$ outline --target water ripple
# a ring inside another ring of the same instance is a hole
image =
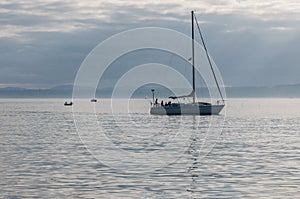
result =
[[[97,118],[103,125],[109,138],[124,151],[132,151],[136,153],[149,153],[162,148],[167,144],[173,131],[180,128],[180,132],[190,136],[172,151],[185,149],[175,161],[151,172],[143,173],[125,173],[105,165],[100,161],[94,158],[80,140],[74,124],[71,109],[62,106],[61,100],[28,100],[24,102],[20,100],[0,100],[0,137],[0,195],[4,198],[298,198],[300,185],[300,131],[300,114],[293,113],[294,108],[299,110],[299,101],[286,99],[275,100],[273,107],[278,109],[278,104],[285,104],[284,110],[277,110],[278,114],[269,111],[272,107],[267,100],[234,100],[228,104],[229,110],[221,137],[215,140],[217,144],[207,156],[203,157],[199,152],[205,140],[206,117],[199,117],[197,122],[193,123],[189,117],[153,117],[141,112],[130,115],[118,114],[122,131],[116,131],[116,123],[108,113],[97,113]],[[150,126],[148,120],[156,121],[158,126]],[[82,116],[88,119],[91,113],[86,113],[82,111]],[[135,125],[128,125],[128,116]],[[156,157],[155,161],[161,159],[166,157]],[[286,113],[286,109],[290,109],[292,113]],[[150,163],[153,159],[145,159]],[[268,103],[267,109],[262,108]],[[255,107],[261,108],[255,111]],[[162,124],[158,121],[163,119]],[[164,125],[163,129],[159,124]]]

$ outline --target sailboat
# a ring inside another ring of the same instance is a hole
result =
[[[164,103],[159,104],[156,99],[154,103],[154,91],[152,88],[153,96],[153,102],[150,110],[150,114],[157,115],[215,115],[219,114],[224,107],[225,106],[225,102],[216,77],[206,46],[195,15],[194,16],[194,11],[191,11],[192,33],[192,75],[193,79],[192,83],[193,89],[191,93],[187,95],[177,96],[170,96],[169,99],[191,98],[193,99],[192,103],[172,103],[162,104]],[[195,20],[198,28],[204,49],[206,53],[207,58],[216,83],[221,99],[217,101],[217,104],[213,104],[209,102],[196,102],[195,89],[195,59],[194,40],[195,42],[194,35],[194,20]]]
[[[65,101],[64,106],[72,106],[73,104],[72,100],[71,102],[69,102]]]

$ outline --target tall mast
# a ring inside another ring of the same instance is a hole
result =
[[[193,83],[192,81],[193,85],[193,103],[195,103],[195,68],[194,63],[195,65],[194,50],[194,11],[191,11],[192,27],[192,69]]]

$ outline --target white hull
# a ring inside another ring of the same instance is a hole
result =
[[[212,105],[196,104],[198,103],[192,104],[183,104],[176,103],[166,106],[155,106],[151,107],[150,112],[150,114],[157,115],[215,115],[219,114],[222,109],[223,109],[224,105]]]

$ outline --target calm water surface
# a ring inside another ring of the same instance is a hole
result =
[[[227,103],[226,116],[224,110],[220,116],[149,116],[148,111],[149,107],[147,100],[138,100],[129,103],[128,107],[122,103],[115,107],[113,114],[109,111],[110,101],[102,100],[94,104],[96,113],[88,111],[84,106],[91,106],[91,102],[82,102],[82,106],[74,110],[75,124],[71,107],[63,107],[63,99],[0,99],[0,198],[7,198],[300,198],[300,99],[229,99]]]

